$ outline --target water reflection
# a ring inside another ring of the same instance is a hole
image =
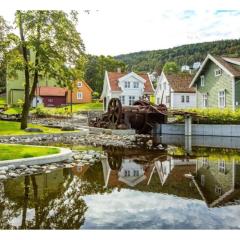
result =
[[[154,150],[159,143],[155,142],[153,148],[140,149],[104,148],[108,158],[91,166],[86,165],[69,169],[59,169],[49,174],[42,174],[22,177],[0,183],[0,229],[69,229],[92,228],[229,228],[233,227],[238,228],[239,216],[240,209],[238,205],[240,201],[240,155],[238,150],[189,146],[187,143],[182,146],[164,145],[162,150]],[[227,224],[222,214],[226,214],[224,209],[228,206],[234,207],[234,211],[228,211],[229,217],[237,223],[231,226]],[[193,222],[193,211],[199,221]],[[194,179],[187,178],[186,174],[194,176]],[[152,206],[146,211],[146,204]],[[212,209],[210,213],[207,209]],[[124,215],[128,212],[128,216]]]

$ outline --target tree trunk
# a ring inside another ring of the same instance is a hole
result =
[[[28,64],[28,54],[25,39],[23,29],[22,15],[21,11],[18,11],[19,25],[20,36],[21,42],[22,52],[24,60],[24,66],[25,84],[25,100],[23,105],[21,123],[21,129],[23,129],[27,128],[27,122],[29,111],[30,105],[29,98],[30,84],[30,80]]]

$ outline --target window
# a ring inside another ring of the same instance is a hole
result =
[[[81,92],[77,92],[77,99],[79,100],[83,99],[83,93]]]
[[[125,178],[126,177],[130,176],[130,170],[125,170],[124,173]]]
[[[139,171],[138,170],[134,170],[133,174],[135,175],[133,176],[139,176]]]
[[[119,98],[123,106],[125,103],[125,96],[120,96]]]
[[[190,97],[188,96],[186,96],[186,102],[189,103],[190,101]]]
[[[205,85],[205,78],[203,74],[202,76],[200,76],[201,83],[201,87],[204,87]]]
[[[223,75],[222,74],[222,69],[220,68],[216,69],[215,70],[215,77]]]
[[[221,91],[219,93],[219,106],[220,108],[224,108],[226,104],[224,103],[226,103],[225,99],[226,101],[225,96],[225,90]]]
[[[163,84],[163,89],[166,90],[167,86],[165,81]]]
[[[135,100],[135,96],[129,96],[129,105],[133,105],[133,104]]]
[[[166,103],[170,103],[170,96],[166,96]]]
[[[131,82],[127,81],[125,83],[125,88],[130,88],[130,83]]]
[[[208,167],[209,165],[208,159],[204,157],[202,159],[202,166],[204,167]]]
[[[82,87],[82,82],[80,80],[78,83],[77,81],[77,86],[78,88]]]
[[[219,172],[224,173],[225,173],[226,167],[225,161],[224,160],[220,160],[218,163],[218,168]]]
[[[201,185],[204,186],[205,184],[205,175],[201,175]]]
[[[53,101],[52,97],[51,99],[50,97],[48,100],[49,103],[52,103]]]
[[[139,82],[133,82],[133,87],[135,88],[139,88]]]
[[[208,93],[207,95],[206,93],[202,95],[203,99],[203,107],[208,107]]]
[[[218,186],[215,186],[215,193],[220,196],[221,194],[222,196],[222,188]]]
[[[183,96],[181,96],[181,102],[184,103],[185,101],[185,97]]]

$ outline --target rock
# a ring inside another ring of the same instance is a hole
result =
[[[16,168],[23,169],[27,169],[27,166],[25,165],[20,165]]]
[[[38,169],[42,169],[42,167],[38,165],[33,165],[32,168]]]
[[[145,143],[150,147],[151,147],[153,143],[152,140],[149,140]]]
[[[85,154],[82,159],[84,160],[88,160],[92,159],[93,156],[91,155]]]
[[[0,180],[6,180],[8,178],[4,175],[0,175]]]
[[[90,159],[89,162],[90,163],[95,163],[95,160],[94,159]]]
[[[8,165],[8,169],[11,170],[15,170],[16,168],[16,166],[14,165]]]
[[[52,172],[50,171],[52,170],[46,170],[45,173],[47,173],[47,174]]]
[[[23,131],[30,132],[43,132],[43,130],[38,128],[27,128]]]
[[[48,167],[49,170],[53,170],[57,169],[57,167],[53,165],[52,165]]]
[[[74,127],[70,126],[64,126],[60,129],[63,131],[73,131],[76,129]]]
[[[74,167],[70,164],[65,164],[64,167],[67,168],[71,168]]]
[[[0,170],[0,175],[5,175],[6,173],[6,171],[4,170]]]
[[[14,178],[18,177],[19,175],[15,173],[9,173],[8,176]]]
[[[6,166],[4,167],[0,167],[0,171],[8,171],[8,167]]]

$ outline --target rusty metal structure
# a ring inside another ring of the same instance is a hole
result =
[[[89,125],[94,127],[114,129],[135,129],[137,133],[150,133],[153,128],[156,124],[166,123],[167,119],[167,108],[164,104],[156,105],[144,100],[139,100],[134,102],[132,106],[122,106],[121,101],[117,98],[112,98],[109,102],[108,107],[108,111],[100,117],[90,120]]]

